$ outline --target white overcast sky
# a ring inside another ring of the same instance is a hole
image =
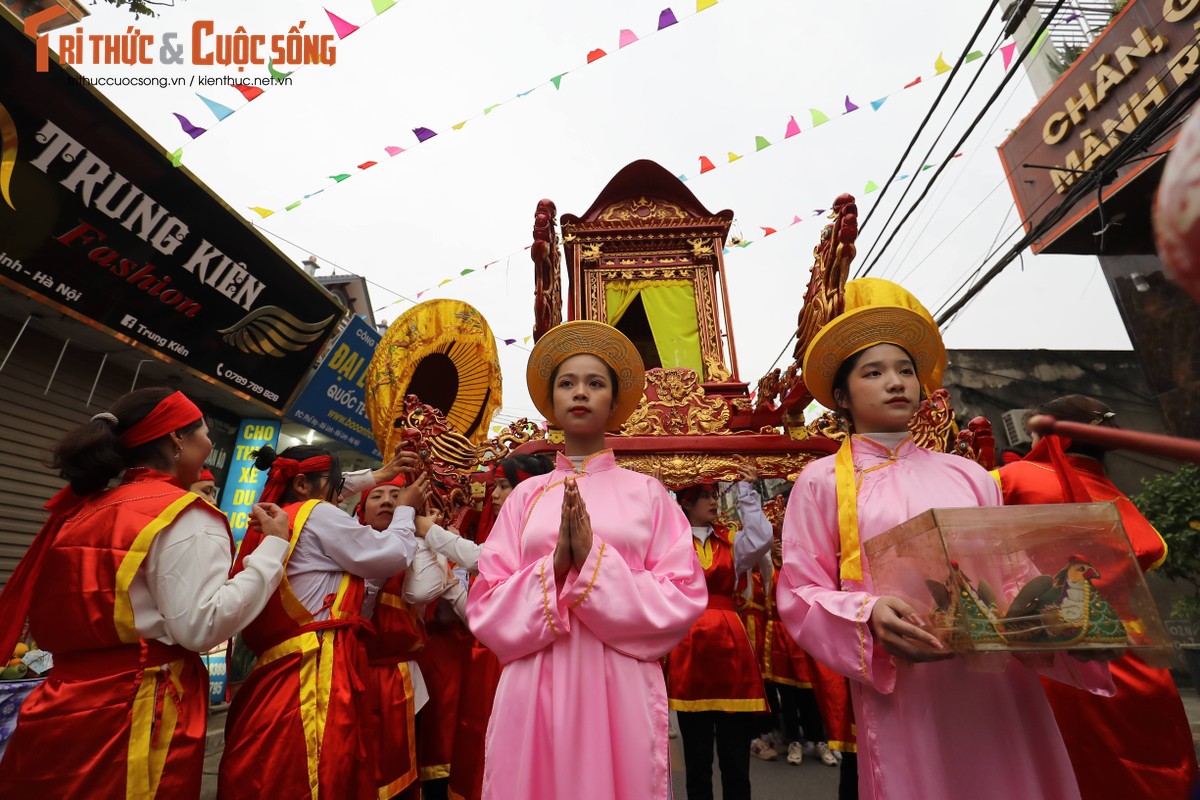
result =
[[[669,3],[681,23],[651,37],[667,0],[513,0],[509,2],[402,0],[376,19],[369,0],[235,2],[231,0],[181,0],[151,20],[97,2],[84,33],[178,31],[186,43],[195,19],[214,19],[217,31],[280,34],[305,19],[304,32],[333,32],[323,7],[362,28],[338,44],[336,65],[301,67],[290,86],[275,86],[248,106],[233,87],[109,87],[103,91],[168,152],[184,144],[183,163],[244,217],[299,246],[271,240],[297,262],[310,253],[371,279],[377,309],[472,267],[477,272],[422,297],[455,297],[478,307],[499,337],[521,339],[532,332],[532,270],[526,253],[536,202],[547,196],[564,212],[582,213],[618,169],[642,157],[689,176],[688,186],[710,210],[734,209],[739,235],[758,242],[725,257],[741,378],[753,384],[767,370],[793,331],[821,224],[811,213],[847,190],[858,197],[862,219],[878,194],[863,194],[868,179],[883,184],[946,77],[933,77],[938,53],[953,63],[988,5],[984,0],[841,0],[837,2],[725,0],[695,16],[695,1]],[[902,281],[934,312],[953,288],[979,266],[994,240],[1015,231],[1017,215],[995,149],[1037,101],[1022,75],[1010,85],[873,274]],[[995,281],[944,332],[949,348],[1129,349],[1129,340],[1095,258],[1027,255]],[[526,351],[501,345],[506,417],[536,415],[523,384]],[[1004,75],[997,53],[931,160],[941,160]],[[239,75],[235,67],[79,66],[84,75]],[[450,126],[578,66],[598,46],[610,55],[566,76],[559,91],[547,85],[453,131]],[[281,209],[369,159],[380,164],[288,211]],[[210,132],[191,143],[170,112],[180,112]],[[219,125],[195,92],[239,111]],[[860,240],[860,257],[880,233],[885,214],[879,213]],[[877,113],[869,104],[921,75],[924,83],[889,98]],[[979,42],[985,51],[997,38],[1000,21],[991,19]],[[902,172],[915,173],[931,138],[925,137]],[[644,40],[618,51],[618,33],[626,27]],[[436,129],[439,137],[417,147],[412,127]],[[809,108],[824,110],[832,121],[812,130]],[[708,155],[719,168],[697,177],[699,155]],[[390,321],[412,304],[401,302],[376,314]],[[782,139],[791,114],[805,132]],[[261,223],[249,205],[279,210]],[[846,94],[862,109],[840,117]],[[756,134],[775,144],[753,155]],[[754,156],[726,165],[728,151]],[[386,145],[409,150],[389,159]],[[760,225],[781,231],[763,240]],[[883,201],[888,211],[902,184]],[[930,129],[945,127],[945,112]]]

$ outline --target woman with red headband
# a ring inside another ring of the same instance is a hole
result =
[[[408,568],[416,548],[412,507],[398,507],[388,528],[380,532],[338,509],[335,502],[420,465],[415,455],[399,454],[381,470],[342,475],[335,454],[317,447],[297,445],[279,454],[266,447],[257,453],[255,467],[269,473],[261,498],[281,504],[291,520],[284,578],[260,615],[243,631],[243,640],[259,657],[249,677],[233,700],[226,726],[226,743],[217,786],[221,798],[312,797],[347,799],[375,797],[374,770],[363,733],[366,654],[359,633],[367,624],[362,615],[366,579],[384,580]],[[248,531],[234,566],[235,576],[260,545],[261,538]],[[412,484],[423,505],[430,486],[424,474]]]
[[[1151,668],[1130,652],[1109,664],[1117,693],[1110,698],[1096,696],[1057,682],[1042,681],[1068,751],[1084,800],[1142,797],[1152,798],[1184,797],[1197,780],[1197,763],[1190,727],[1179,693],[1168,670]],[[1040,437],[1035,432],[1033,449],[1024,459],[1003,466],[997,472],[1006,504],[1115,502],[1136,557],[1144,572],[1157,568],[1166,557],[1166,544],[1156,530],[1105,474],[1105,450],[1056,435]],[[1079,394],[1056,398],[1036,408],[1036,413],[1067,421],[1118,428],[1111,409],[1099,401]]]
[[[205,467],[200,470],[198,479],[189,486],[189,490],[202,496],[210,505],[216,505],[216,492],[215,477],[209,468]]]
[[[768,551],[773,541],[772,528],[763,512],[761,499],[750,484],[759,478],[752,466],[740,466],[736,500],[744,528],[735,537],[727,526],[718,520],[719,496],[716,484],[697,484],[678,491],[677,499],[691,526],[693,548],[704,571],[708,594],[707,609],[666,659],[669,706],[677,711],[689,799],[702,800],[713,797],[712,759],[715,742],[721,776],[722,796],[728,800],[749,800],[751,794],[749,772],[750,749],[756,714],[768,712],[763,682],[747,632],[736,612],[734,596],[739,575],[749,570]]]
[[[198,655],[233,635],[260,612],[280,580],[287,547],[287,517],[276,505],[255,505],[254,519],[263,544],[235,578],[229,578],[233,542],[224,516],[185,487],[195,482],[212,448],[201,411],[180,392],[148,387],[125,395],[57,443],[52,462],[70,484],[47,503],[50,517],[0,595],[0,647],[10,653],[26,619],[39,644],[54,653],[55,665],[48,679],[28,697],[0,768],[4,796],[53,797],[195,798],[199,796],[205,745],[208,699],[208,675]],[[116,488],[105,488],[120,475]]]

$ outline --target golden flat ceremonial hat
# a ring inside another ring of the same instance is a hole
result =
[[[905,349],[913,357],[921,385],[927,392],[940,387],[946,364],[946,353],[937,325],[925,307],[909,292],[897,284],[878,278],[863,278],[845,283],[844,311],[820,329],[805,354],[801,373],[807,389],[820,404],[831,409],[837,408],[833,395],[833,381],[841,364],[856,353],[879,344],[895,344]]]
[[[551,379],[554,370],[565,360],[573,355],[590,354],[604,361],[617,374],[616,405],[607,423],[608,430],[617,430],[637,407],[642,398],[645,385],[643,361],[632,342],[616,328],[604,323],[588,320],[576,320],[563,323],[550,330],[537,341],[530,355],[527,368],[527,382],[529,393],[536,407],[551,424],[558,425],[553,409]]]

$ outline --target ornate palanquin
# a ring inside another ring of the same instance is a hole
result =
[[[793,477],[811,460],[836,451],[847,432],[845,421],[830,412],[806,422],[803,412],[812,399],[799,373],[811,337],[843,310],[844,290],[857,239],[857,209],[852,195],[838,196],[816,247],[803,306],[799,309],[793,363],[758,380],[754,394],[738,377],[722,254],[733,217],[732,211],[709,212],[681,181],[653,162],[637,161],[618,172],[583,215],[562,215],[560,259],[554,202],[542,199],[536,208],[531,249],[535,278],[534,339],[562,321],[563,265],[568,275],[567,318],[605,321],[625,330],[651,364],[640,404],[619,432],[606,437],[621,466],[657,476],[672,489],[703,481],[736,480],[740,465],[751,464],[762,477]],[[402,348],[380,349],[372,363],[371,374],[400,375],[400,380],[372,382],[391,386],[390,402],[371,415],[377,439],[386,451],[398,440],[422,457],[434,482],[437,506],[460,519],[482,498],[485,473],[477,471],[514,452],[545,454],[561,447],[561,434],[521,419],[492,440],[460,434],[452,420],[405,391],[417,390],[412,364]],[[990,468],[993,455],[990,427],[982,417],[958,433],[948,393],[940,389],[925,400],[910,426],[919,445],[972,457]],[[614,318],[611,300],[632,308],[631,299],[644,299],[646,328],[629,324],[629,317]],[[671,364],[673,352],[694,344],[694,369]],[[409,312],[417,315],[400,335],[424,329],[427,312],[420,306]],[[650,318],[665,308],[669,325]]]
[[[822,418],[807,426],[801,411],[810,399],[794,372],[760,382],[758,401],[753,400],[747,384],[739,380],[722,254],[734,214],[729,210],[712,213],[674,176],[652,161],[637,161],[621,170],[583,214],[561,216],[563,263],[568,278],[567,318],[609,322],[629,334],[653,368],[647,369],[645,397],[620,432],[607,438],[622,466],[661,477],[668,486],[679,487],[699,481],[736,479],[739,465],[750,462],[763,477],[785,477],[797,473],[808,461],[836,450],[840,436],[836,420]],[[672,323],[683,330],[665,332],[650,318],[650,342],[638,341],[638,330],[614,315],[611,300],[642,291],[648,317],[656,310],[648,303],[655,289],[670,286],[685,289],[675,294]],[[561,278],[547,273],[552,262],[547,253],[546,213],[553,214],[554,203],[542,200],[535,215],[535,338],[544,333],[550,305],[562,302],[549,289],[558,290]],[[672,363],[671,354],[682,348],[662,344],[664,336],[684,340],[693,335],[697,352]],[[518,449],[522,452],[546,452],[557,448],[558,432],[551,430],[548,438],[531,440]],[[691,360],[693,368],[677,366]]]
[[[723,276],[723,252],[733,216],[732,211],[709,212],[679,179],[651,161],[636,161],[618,172],[583,215],[564,214],[560,223],[569,283],[567,318],[604,321],[623,329],[623,319],[613,319],[611,300],[631,287],[652,289],[661,284],[688,283],[699,349],[697,369],[668,365],[647,370],[643,401],[618,433],[606,437],[622,466],[659,477],[672,489],[702,481],[735,480],[739,465],[750,462],[763,477],[791,477],[812,459],[834,452],[848,431],[842,420],[829,412],[807,423],[802,412],[812,399],[799,374],[805,350],[822,325],[842,312],[845,286],[857,239],[857,209],[852,195],[838,196],[816,247],[803,307],[799,310],[793,363],[784,371],[776,369],[759,380],[753,396],[739,379],[727,288]],[[911,426],[919,445],[986,460],[990,458],[990,428],[983,419],[958,434],[948,394],[940,389],[924,402]],[[559,277],[546,274],[551,262],[545,251],[547,215],[555,206],[545,199],[538,206],[535,224],[537,336],[544,332],[545,303],[562,302],[542,289],[561,286]],[[651,322],[652,349],[636,341],[637,329],[626,330],[652,365],[663,352],[662,331]],[[545,452],[556,448],[560,438],[552,428],[547,439],[534,439],[520,446],[520,452]]]

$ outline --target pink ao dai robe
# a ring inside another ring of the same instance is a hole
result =
[[[834,455],[813,462],[802,472],[789,499],[783,529],[783,565],[777,593],[778,610],[788,632],[809,654],[850,679],[858,746],[860,797],[864,800],[1005,800],[1047,798],[1070,800],[1080,796],[1067,752],[1035,671],[1013,657],[997,672],[969,672],[961,659],[915,664],[895,660],[874,639],[867,623],[877,598],[872,591],[869,562],[863,553],[863,582],[839,581],[839,539]],[[864,542],[931,508],[1001,505],[997,482],[979,465],[964,458],[917,448],[909,436],[893,449],[857,435],[851,444],[859,480],[858,505],[860,540]],[[1046,676],[1099,693],[1113,694],[1107,666],[1058,655],[1041,670]]]
[[[655,479],[617,467],[612,451],[601,451],[585,460],[578,472],[560,454],[555,472],[525,480],[509,495],[481,552],[478,578],[470,592],[467,615],[472,631],[504,664],[487,732],[483,797],[487,800],[664,800],[671,796],[667,698],[660,658],[670,652],[706,608],[707,590],[686,517],[662,485]],[[553,565],[566,477],[574,475],[591,520],[593,547],[585,563],[557,586]]]

